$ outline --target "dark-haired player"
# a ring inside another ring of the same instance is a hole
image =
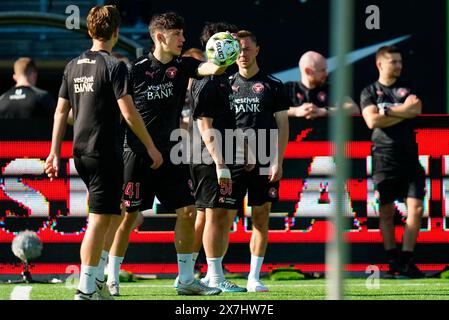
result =
[[[55,113],[51,150],[45,165],[45,172],[52,179],[59,176],[60,151],[70,109],[73,108],[74,124],[74,133],[73,152],[76,169],[86,185],[89,193],[89,223],[81,245],[81,263],[80,280],[75,300],[93,300],[110,298],[106,286],[101,283],[95,283],[100,258],[105,236],[114,215],[120,215],[120,209],[123,181],[123,163],[122,152],[123,142],[120,138],[120,112],[130,128],[141,142],[147,156],[152,159],[152,168],[156,169],[162,162],[162,156],[156,148],[139,113],[134,106],[132,99],[128,92],[127,69],[124,63],[111,56],[111,52],[118,39],[118,29],[120,22],[120,14],[114,6],[97,6],[90,10],[87,19],[88,32],[93,42],[92,48],[71,61],[65,68],[57,106]]]
[[[403,66],[402,56],[399,50],[393,46],[379,48],[376,57],[376,63],[379,73],[379,79],[364,89],[361,95],[361,104],[363,116],[368,127],[373,130],[372,143],[373,178],[378,199],[380,204],[380,227],[389,265],[388,275],[392,277],[397,276],[401,277],[416,278],[423,277],[422,273],[413,262],[413,253],[421,224],[423,212],[423,201],[425,194],[425,173],[418,159],[418,149],[415,139],[413,119],[421,114],[422,103],[408,84],[400,79]],[[404,229],[402,249],[399,255],[396,247],[394,227],[395,200],[404,201],[407,206],[408,214]]]
[[[243,180],[245,168],[243,164],[239,166],[235,164],[235,153],[233,149],[225,150],[233,143],[226,135],[226,131],[232,131],[236,129],[234,115],[231,109],[229,97],[232,91],[226,75],[208,77],[193,81],[191,91],[193,111],[190,127],[190,135],[194,137],[192,156],[191,173],[195,189],[196,206],[201,214],[201,222],[196,224],[198,228],[204,220],[204,233],[201,229],[197,229],[197,241],[202,238],[208,266],[207,277],[201,280],[211,287],[216,287],[225,292],[245,292],[246,289],[238,286],[234,283],[225,279],[222,264],[222,260],[228,246],[230,225],[230,218],[234,217],[244,196]],[[204,45],[211,36],[219,32],[236,32],[237,28],[226,23],[207,23],[202,30],[201,40]],[[200,140],[199,151],[195,151],[196,147],[195,140]],[[199,139],[194,138],[200,135]]]
[[[225,70],[209,62],[203,62],[190,57],[180,57],[184,42],[184,19],[175,12],[153,15],[149,25],[149,31],[154,44],[154,51],[133,61],[130,68],[130,78],[132,94],[135,104],[164,159],[163,165],[156,171],[147,169],[152,160],[147,156],[141,143],[131,131],[127,130],[125,136],[125,180],[123,197],[127,212],[109,254],[122,260],[128,245],[129,238],[138,212],[152,208],[155,195],[166,209],[175,210],[177,214],[175,230],[175,239],[179,276],[178,295],[216,295],[222,291],[215,288],[209,288],[194,278],[192,258],[196,210],[192,193],[189,169],[187,165],[175,165],[171,160],[171,150],[177,141],[171,141],[171,133],[179,127],[179,122],[189,79],[210,74],[221,73]],[[110,284],[110,290],[115,290],[118,284]]]

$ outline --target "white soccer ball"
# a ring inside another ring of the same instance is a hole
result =
[[[232,36],[229,32],[220,32],[213,35],[208,41],[206,45],[206,53],[208,60],[215,64],[219,66],[228,66],[233,64],[237,59],[240,52],[240,48],[239,41]]]

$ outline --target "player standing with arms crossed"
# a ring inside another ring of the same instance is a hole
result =
[[[380,227],[389,265],[388,276],[395,277],[419,278],[424,276],[413,261],[413,253],[421,225],[423,210],[423,201],[425,194],[425,172],[419,162],[418,153],[414,130],[413,119],[422,113],[422,104],[409,85],[400,79],[403,66],[402,56],[399,50],[393,46],[387,46],[379,49],[376,55],[376,63],[379,73],[379,80],[364,89],[361,95],[361,106],[363,116],[368,127],[373,130],[372,143],[373,178],[377,197],[380,203]],[[394,200],[404,201],[407,206],[408,214],[404,229],[402,250],[399,256],[396,246],[394,221],[395,207]]]

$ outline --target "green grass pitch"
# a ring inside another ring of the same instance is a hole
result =
[[[228,300],[324,300],[326,296],[326,280],[278,281],[263,280],[271,291],[267,293],[223,293],[218,296],[211,297],[185,296],[178,296],[172,286],[174,280],[168,279],[157,279],[153,280],[143,280],[135,282],[121,284],[121,296],[115,299],[120,300]],[[347,279],[345,289],[346,299],[351,300],[449,300],[449,280],[445,279],[390,280],[380,279],[379,288],[366,288],[366,279]],[[29,300],[73,300],[75,289],[64,284],[0,284],[0,300],[10,300],[14,288],[18,286],[32,286],[29,296]],[[247,283],[244,279],[236,279],[236,283],[243,286]]]

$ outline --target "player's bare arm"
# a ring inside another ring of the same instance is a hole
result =
[[[59,166],[60,152],[63,138],[65,133],[67,122],[68,115],[71,108],[69,101],[63,98],[59,98],[58,101],[54,116],[54,123],[53,128],[52,141],[50,153],[46,160],[44,170],[48,177],[52,180],[56,177],[58,177],[59,171]]]
[[[223,183],[228,183],[231,181],[231,177],[230,172],[224,161],[222,152],[221,147],[219,143],[213,133],[213,125],[212,127],[213,118],[201,117],[197,119],[197,123],[198,127],[201,137],[205,144],[216,166],[218,183],[221,185]]]
[[[360,114],[360,110],[359,107],[354,101],[351,97],[346,97],[345,100],[342,105],[343,109],[350,115]],[[338,107],[329,107],[328,110],[326,110],[330,115],[335,114],[338,109]]]
[[[309,120],[312,119],[312,115],[314,110],[314,105],[311,103],[304,103],[303,105],[290,107],[288,111],[288,116],[293,117],[301,117],[305,118]]]
[[[288,111],[281,111],[274,114],[276,123],[278,128],[278,141],[277,160],[272,167],[270,175],[270,182],[278,181],[282,178],[283,170],[283,164],[284,156],[288,142],[289,136],[289,132]]]
[[[160,167],[163,163],[163,159],[161,154],[154,144],[154,143],[145,126],[144,122],[139,113],[135,107],[130,95],[126,95],[121,98],[117,100],[119,107],[124,119],[127,123],[131,130],[132,130],[145,146],[149,155],[153,161],[151,168],[156,169]]]
[[[420,99],[415,95],[411,95],[409,96],[408,96],[404,103],[405,104],[390,107],[388,111],[388,115],[391,116],[398,117],[406,119],[411,119],[416,117],[421,114],[422,110],[422,103]]]
[[[220,75],[224,73],[227,67],[225,66],[219,66],[213,63],[208,61],[209,62],[204,62],[199,65],[197,71],[197,75],[201,76]]]
[[[404,119],[402,118],[384,115],[380,114],[377,106],[371,105],[364,108],[362,112],[363,117],[369,129],[382,128],[390,127],[403,121]]]

